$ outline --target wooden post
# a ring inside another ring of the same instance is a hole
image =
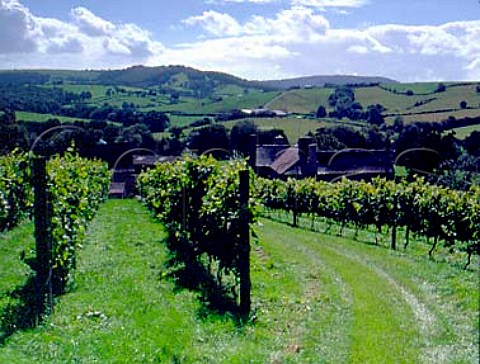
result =
[[[293,227],[297,227],[297,220],[298,216],[297,207],[297,199],[295,195],[295,199],[293,209]]]
[[[239,201],[241,212],[240,242],[239,262],[240,294],[240,313],[247,316],[250,312],[251,304],[251,298],[250,294],[251,290],[250,271],[250,229],[248,211],[249,189],[249,170],[245,170],[240,172]]]
[[[33,168],[34,194],[34,213],[35,229],[36,251],[36,284],[37,306],[38,314],[45,312],[45,308],[51,312],[52,302],[52,282],[51,277],[52,271],[50,233],[50,228],[48,198],[47,182],[46,161],[46,157],[38,157],[34,159]],[[45,297],[48,297],[48,305],[45,307]]]
[[[397,196],[395,195],[394,194],[393,203],[392,215],[393,223],[391,235],[391,248],[392,250],[396,250],[397,232]]]

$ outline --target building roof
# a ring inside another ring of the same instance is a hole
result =
[[[342,171],[359,170],[364,169],[370,171],[386,169],[391,165],[390,151],[385,150],[348,149],[347,149],[344,150],[327,152],[321,152],[317,153],[320,165],[326,170]]]
[[[113,182],[110,184],[109,191],[109,195],[124,195],[126,190],[126,188],[125,190],[126,185],[125,183]]]
[[[298,150],[298,148],[294,147],[290,147],[279,154],[277,158],[273,162],[270,167],[278,174],[284,174],[290,169],[296,165],[300,160]]]
[[[270,167],[274,161],[278,158],[283,151],[289,149],[289,145],[281,145],[271,144],[269,145],[262,145],[256,147],[256,167]]]
[[[135,166],[154,165],[155,163],[159,163],[172,162],[178,160],[178,157],[172,156],[167,156],[145,155],[134,155],[132,158],[134,167]]]

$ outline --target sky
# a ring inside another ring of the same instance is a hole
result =
[[[157,66],[170,65],[184,65],[200,69],[226,72],[246,79],[278,79],[302,76],[343,74],[388,77],[404,82],[427,81],[480,81],[480,0],[187,0],[0,0],[0,69],[117,69],[135,65]]]

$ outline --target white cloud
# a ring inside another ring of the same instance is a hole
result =
[[[263,4],[274,3],[280,1],[278,0],[206,0],[205,3],[208,4],[218,5],[219,4],[238,3],[246,3]]]
[[[220,37],[225,36],[231,36],[240,34],[242,31],[241,27],[237,20],[228,14],[224,14],[211,10],[203,12],[201,16],[193,16],[186,19],[182,21],[185,25],[190,26],[196,26],[198,25],[202,27],[209,33],[212,35]]]
[[[296,6],[289,9],[280,11],[275,18],[270,18],[259,16],[252,16],[245,24],[240,24],[236,19],[229,15],[211,11],[204,12],[201,16],[190,17],[182,21],[186,26],[200,26],[208,33],[217,37],[263,35],[277,38],[279,42],[305,41],[319,35],[324,35],[329,26],[329,23],[326,18],[319,14],[315,14],[313,10],[303,7]]]
[[[277,44],[273,44],[268,38],[261,36],[249,36],[247,37],[235,37],[207,40],[199,42],[180,45],[174,48],[168,49],[160,56],[151,58],[148,64],[152,66],[163,64],[185,64],[189,66],[207,70],[212,70],[221,71],[251,78],[273,78],[280,77],[279,69],[277,65],[279,61],[285,59],[295,56],[295,54],[284,46]]]
[[[363,6],[369,3],[369,0],[292,0],[292,5],[307,6],[323,9],[326,8],[354,8]]]
[[[69,38],[63,41],[53,41],[48,45],[47,49],[47,53],[82,53],[84,49],[83,45],[82,44],[78,39],[74,38]]]
[[[165,47],[159,42],[154,40],[151,34],[144,29],[134,24],[116,24],[101,18],[86,8],[80,7],[71,10],[71,23],[52,18],[39,17],[34,15],[17,0],[0,0],[0,63],[0,67],[8,67],[13,68],[30,67],[35,68],[42,67],[83,68],[126,66],[136,63],[146,62],[150,56],[161,54]],[[61,53],[63,58],[48,57]]]
[[[114,24],[99,17],[94,14],[89,10],[83,7],[77,7],[72,9],[71,13],[81,32],[87,35],[94,37],[101,36],[105,36],[111,34],[115,31],[115,26]]]
[[[363,6],[369,3],[371,0],[290,0],[290,5],[295,6],[306,6],[320,9],[331,8],[354,8]],[[282,0],[205,0],[206,4],[216,5],[237,4],[247,3],[258,4],[265,4],[280,3]]]
[[[0,54],[5,53],[28,53],[36,50],[37,46],[35,39],[36,30],[34,22],[30,13],[27,8],[26,8],[15,0],[0,0]]]
[[[242,24],[230,17],[235,26],[234,39],[225,35],[213,43],[210,39],[199,41],[168,51],[163,61],[182,59],[182,54],[188,55],[183,59],[188,59],[191,65],[228,71],[228,67],[233,67],[230,71],[246,77],[270,78],[272,72],[283,75],[304,75],[345,73],[352,74],[381,75],[405,81],[434,80],[480,80],[480,21],[468,21],[449,23],[436,26],[411,26],[394,24],[374,26],[366,26],[361,29],[337,29],[331,26],[326,18],[318,14],[313,7],[296,6],[279,12],[273,17],[253,16]],[[342,0],[334,3],[346,6],[359,6],[367,2]],[[265,55],[274,55],[278,52],[278,57],[267,57],[263,62],[253,61],[252,54]],[[330,1],[302,1],[302,5],[317,5],[327,6]],[[259,63],[263,69],[270,72],[258,71]],[[207,24],[196,24],[205,28]],[[207,56],[215,52],[215,57]]]
[[[17,0],[0,0],[0,68],[36,68],[45,67],[68,68],[114,68],[143,63],[153,66],[172,64],[183,64],[203,69],[218,70],[249,78],[283,78],[292,76],[339,73],[386,76],[405,81],[436,80],[480,80],[480,21],[460,21],[437,25],[422,25],[416,26],[391,24],[349,29],[336,28],[321,14],[322,7],[337,6],[347,8],[364,5],[367,1],[353,0],[288,0],[297,4],[269,16],[252,15],[242,21],[229,14],[211,10],[183,21],[183,26],[200,28],[205,33],[203,38],[165,48],[151,33],[135,24],[123,24],[104,19],[84,7],[72,9],[70,21],[35,16]],[[271,0],[244,0],[251,2],[268,2]]]

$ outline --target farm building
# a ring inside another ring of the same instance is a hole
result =
[[[394,177],[393,163],[390,150],[346,149],[335,151],[324,151],[318,150],[317,145],[312,137],[306,137],[300,138],[297,145],[291,146],[285,143],[262,145],[255,144],[256,137],[252,136],[252,144],[249,162],[259,176],[270,178],[279,178],[296,177],[300,178],[313,177],[319,180],[334,181],[344,176],[350,179],[370,179],[376,177],[384,177],[390,179]]]

